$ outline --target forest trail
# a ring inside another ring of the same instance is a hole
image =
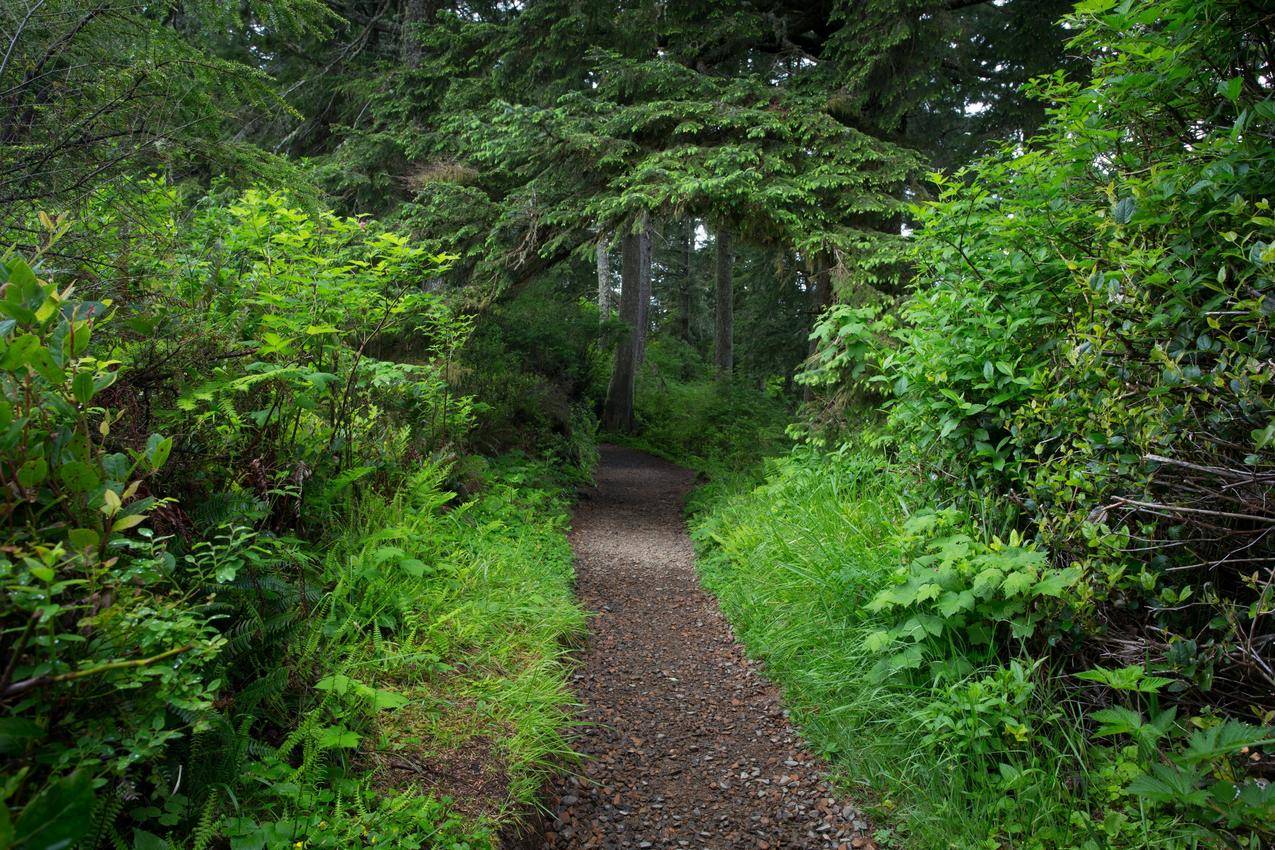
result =
[[[574,688],[584,705],[576,748],[586,756],[578,775],[563,778],[551,792],[543,842],[546,848],[766,848],[872,848],[866,824],[855,805],[839,799],[825,779],[822,764],[806,749],[788,720],[777,691],[750,663],[712,597],[700,585],[681,513],[683,499],[693,483],[693,473],[641,452],[603,446],[596,487],[585,495],[575,513],[571,538],[576,557],[579,595],[594,617]]]

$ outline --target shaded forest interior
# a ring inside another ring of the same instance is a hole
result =
[[[1275,12],[1258,0],[625,0],[165,0],[11,0],[0,6],[0,692],[0,850],[502,847],[530,828],[549,782],[574,769],[572,675],[591,615],[576,596],[568,531],[571,503],[590,488],[602,441],[658,454],[701,474],[687,511],[701,579],[842,790],[868,813],[875,848],[1263,848],[1275,841],[1275,429],[1270,319],[1275,310]]]

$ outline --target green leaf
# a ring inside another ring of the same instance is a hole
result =
[[[70,847],[87,833],[91,825],[94,800],[91,775],[84,771],[77,771],[45,788],[24,808],[14,824],[15,844],[25,850],[63,850]]]
[[[0,358],[0,368],[9,371],[16,371],[29,364],[33,352],[41,347],[40,339],[35,334],[27,334],[13,340]]]
[[[317,740],[318,745],[324,749],[342,748],[347,749],[357,748],[360,739],[358,735],[343,726],[333,726],[323,729],[320,733]]]
[[[95,373],[88,370],[82,370],[76,372],[72,379],[71,386],[73,397],[81,404],[87,404],[92,398],[96,390],[95,383]]]
[[[315,688],[322,691],[329,691],[339,695],[343,695],[349,691],[353,679],[343,674],[334,674],[321,679],[316,683]]]
[[[374,693],[372,701],[374,708],[378,710],[395,709],[408,704],[409,700],[406,696],[393,691],[377,689]]]
[[[1081,568],[1072,566],[1061,570],[1054,571],[1035,584],[1032,590],[1033,595],[1042,596],[1058,597],[1062,595],[1063,591],[1075,585],[1080,579],[1082,575]]]
[[[152,470],[158,470],[165,464],[171,453],[173,442],[172,438],[167,438],[157,434],[151,434],[146,444],[146,459]]]
[[[11,756],[18,755],[24,752],[31,743],[43,739],[45,735],[43,728],[32,721],[24,718],[10,717],[0,718],[0,755]]]
[[[133,832],[133,846],[132,850],[171,850],[169,843],[164,839],[152,833],[135,828]]]
[[[1112,210],[1113,218],[1118,224],[1123,225],[1128,224],[1136,213],[1138,208],[1135,200],[1131,196],[1127,196],[1116,203]]]
[[[2,802],[0,802],[0,849],[7,850],[13,846],[14,840],[14,827],[7,806]]]
[[[1124,707],[1114,707],[1093,712],[1092,718],[1102,724],[1094,733],[1099,736],[1111,736],[1119,734],[1134,734],[1143,724],[1143,718],[1140,713]]]
[[[74,550],[80,552],[97,549],[100,544],[100,536],[97,531],[87,528],[73,528],[68,533],[68,541]]]
[[[1027,570],[1019,570],[1008,573],[1000,587],[1007,595],[1012,596],[1022,595],[1036,584],[1037,580],[1035,572]]]
[[[137,526],[144,522],[147,517],[143,514],[131,514],[120,518],[113,523],[111,529],[112,532],[119,532],[128,530]]]
[[[17,477],[19,485],[26,488],[36,487],[46,479],[48,472],[48,463],[42,458],[35,458],[24,463],[18,470]]]
[[[101,482],[97,472],[92,466],[87,463],[79,461],[71,461],[60,464],[58,468],[58,476],[64,486],[73,493],[80,494],[86,494],[96,489]]]

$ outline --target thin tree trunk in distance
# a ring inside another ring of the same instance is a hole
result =
[[[727,229],[723,228],[717,233],[716,260],[715,360],[718,375],[724,377],[729,375],[733,368],[733,272],[734,252],[732,236]]]
[[[692,306],[693,300],[692,260],[694,244],[695,220],[689,217],[684,223],[682,238],[682,264],[678,304],[678,337],[688,344],[692,344]]]
[[[633,429],[634,395],[637,370],[644,347],[646,308],[642,300],[649,299],[650,285],[650,244],[649,229],[645,226],[640,233],[625,233],[622,240],[621,290],[619,316],[626,326],[627,333],[617,346],[613,370],[603,411],[603,425],[606,430],[617,432],[629,432]]]
[[[611,273],[607,234],[601,234],[596,251],[598,292],[597,301],[601,321],[605,322],[609,317],[612,308],[611,301]]]

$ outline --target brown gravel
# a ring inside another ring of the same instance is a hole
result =
[[[578,775],[565,778],[550,790],[543,848],[873,848],[864,820],[853,804],[837,798],[816,758],[811,755],[788,720],[777,691],[748,660],[711,596],[700,587],[681,513],[682,502],[694,479],[690,472],[653,457],[617,447],[604,447],[595,491],[585,494],[575,513],[571,540],[576,554],[579,592],[584,604],[596,614],[574,687],[584,705],[577,748],[586,756]]]

